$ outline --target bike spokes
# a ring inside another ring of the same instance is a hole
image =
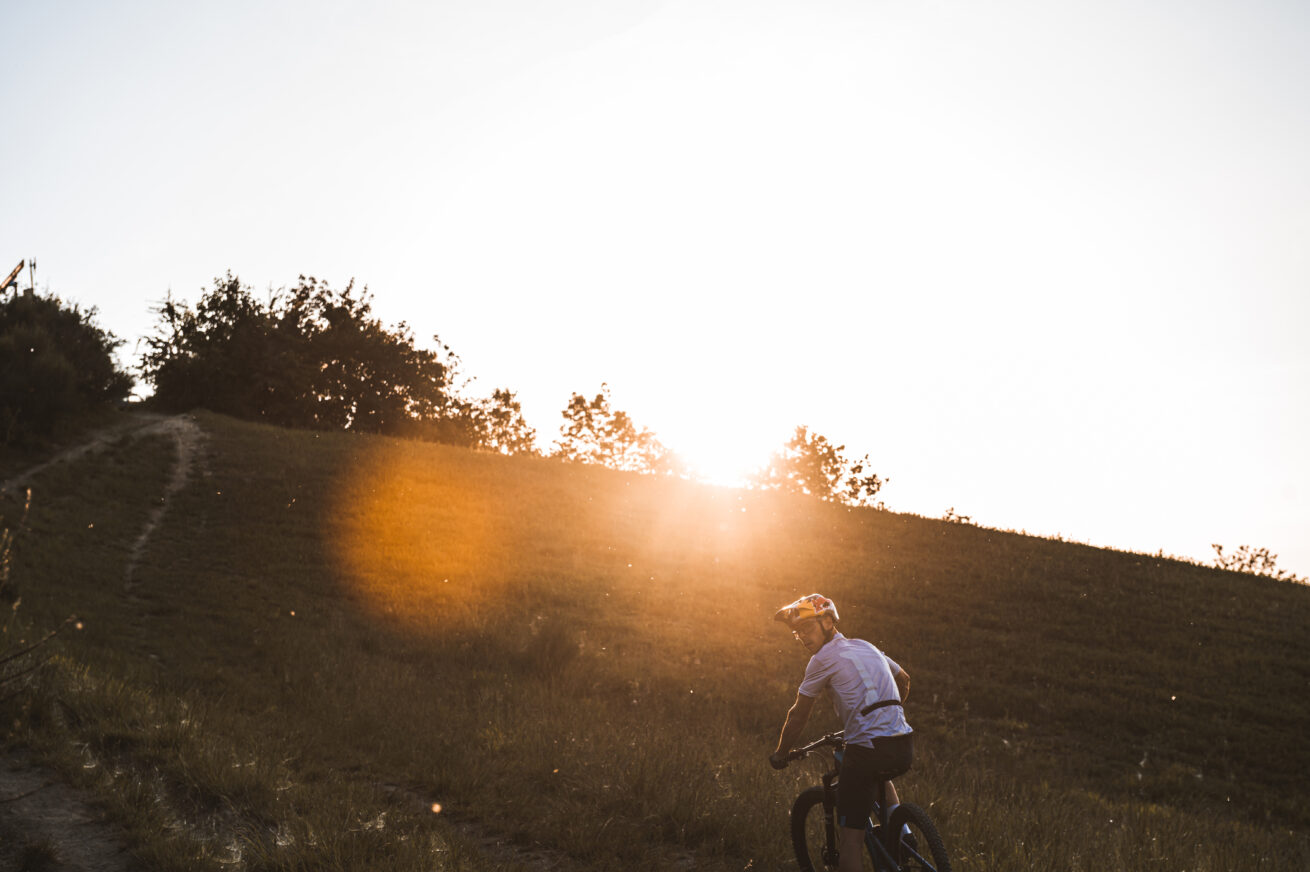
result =
[[[891,829],[898,836],[889,847],[897,872],[950,872],[950,864],[942,839],[930,817],[920,807],[907,803],[898,807],[892,816]]]

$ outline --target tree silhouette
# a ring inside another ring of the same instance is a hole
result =
[[[1242,545],[1234,552],[1226,554],[1221,544],[1211,544],[1216,552],[1215,564],[1217,568],[1306,584],[1307,579],[1277,567],[1276,562],[1277,555],[1270,553],[1267,548],[1252,549],[1249,545]]]
[[[562,414],[565,420],[553,456],[572,462],[603,465],[614,469],[647,473],[667,473],[677,471],[676,459],[651,431],[638,428],[626,412],[613,409],[608,384],[602,384],[600,392],[590,401],[575,392]]]
[[[133,384],[131,376],[117,368],[113,355],[122,342],[95,324],[96,309],[82,310],[76,305],[67,305],[55,296],[32,294],[15,295],[0,305],[0,440],[6,443],[48,436],[72,414],[126,398]]]
[[[822,500],[856,506],[868,506],[886,481],[871,472],[865,472],[870,463],[867,455],[857,462],[849,461],[844,455],[845,445],[834,445],[825,437],[802,426],[797,427],[793,435],[783,447],[772,455],[769,461],[752,479],[758,487],[815,496]]]
[[[169,410],[184,410],[201,407],[243,418],[267,418],[276,423],[303,423],[312,404],[305,403],[297,385],[305,379],[309,368],[299,355],[300,337],[279,328],[272,301],[266,306],[257,301],[239,279],[230,273],[215,281],[213,289],[202,295],[194,309],[169,295],[156,310],[158,318],[155,335],[147,337],[141,368],[146,380],[154,386],[154,403]]]
[[[476,447],[504,454],[536,454],[536,431],[528,425],[523,416],[521,406],[512,392],[506,389],[496,389],[492,396],[477,403],[473,414],[478,432]]]
[[[404,322],[388,328],[372,315],[368,291],[356,292],[353,281],[340,291],[304,275],[291,290],[272,293],[266,303],[258,300],[230,271],[193,307],[168,297],[159,307],[156,334],[148,338],[141,370],[155,388],[155,403],[167,409],[184,410],[198,406],[244,418],[265,420],[281,425],[407,435],[472,445],[479,437],[473,404],[460,397],[453,384],[457,360],[446,345],[434,351],[417,347],[411,331]]]

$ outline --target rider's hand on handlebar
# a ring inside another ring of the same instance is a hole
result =
[[[774,769],[779,770],[784,769],[788,764],[787,754],[780,752],[775,752],[770,755],[769,760],[770,763]]]

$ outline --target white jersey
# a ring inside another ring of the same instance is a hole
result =
[[[872,703],[901,699],[893,677],[901,668],[873,645],[861,639],[849,639],[838,632],[809,661],[798,693],[813,699],[826,689],[831,695],[836,713],[843,722],[846,743],[871,747],[875,738],[906,734],[912,732],[900,706],[885,706],[862,716],[859,711]]]

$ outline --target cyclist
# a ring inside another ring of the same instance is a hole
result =
[[[845,637],[838,629],[839,616],[834,601],[818,593],[805,596],[779,610],[774,619],[784,622],[811,655],[795,701],[788,713],[776,748],[769,760],[776,770],[787,766],[785,755],[797,744],[819,694],[827,690],[844,725],[845,751],[838,783],[837,815],[840,826],[840,872],[859,871],[865,825],[872,811],[879,781],[886,781],[886,798],[892,809],[900,802],[891,779],[909,770],[913,759],[912,734],[900,704],[908,694],[911,681],[906,671],[867,641]]]

